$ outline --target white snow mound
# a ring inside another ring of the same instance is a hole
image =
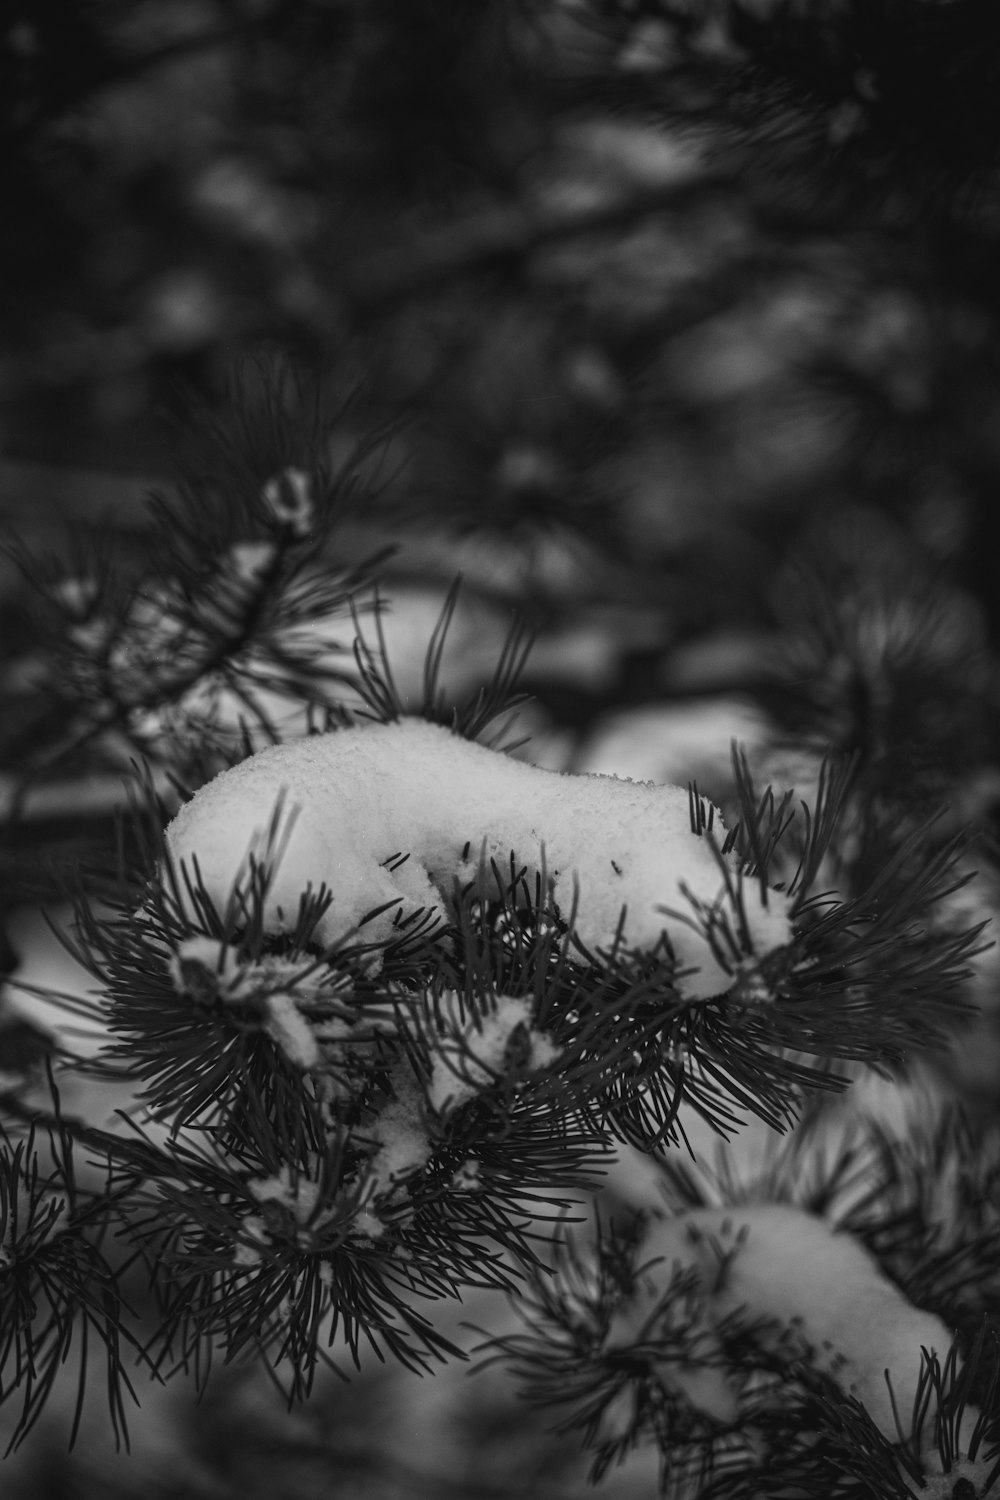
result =
[[[247,868],[250,854],[265,860],[276,808],[282,807],[282,854],[268,894],[264,917],[272,931],[286,930],[296,922],[302,892],[325,884],[334,897],[315,934],[321,943],[332,944],[354,930],[362,917],[384,902],[397,903],[363,928],[365,941],[385,940],[392,934],[394,917],[425,907],[447,921],[454,882],[474,880],[482,852],[507,873],[512,850],[531,878],[544,862],[562,913],[569,914],[575,877],[580,882],[575,931],[591,950],[612,945],[623,904],[627,906],[626,941],[634,947],[652,948],[665,928],[681,966],[697,970],[680,981],[683,994],[700,999],[726,990],[733,981],[699,930],[660,907],[693,916],[684,888],[702,902],[727,909],[724,877],[707,839],[692,833],[687,789],[540,769],[460,738],[442,727],[417,719],[341,730],[264,749],[205,785],[179,812],[166,831],[171,858],[192,873],[195,857],[202,882],[221,909]],[[748,932],[758,957],[790,942],[788,898],[749,879],[743,886]],[[402,853],[410,858],[391,870],[384,864]],[[714,829],[720,842],[726,831],[716,811]]]

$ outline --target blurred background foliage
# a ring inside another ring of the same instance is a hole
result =
[[[532,582],[552,591],[571,535],[578,568],[589,561],[661,607],[667,581],[674,630],[762,615],[773,561],[791,535],[845,502],[876,506],[899,518],[932,556],[982,567],[971,540],[991,499],[996,456],[995,274],[996,21],[983,3],[905,0],[663,4],[336,0],[15,4],[0,45],[3,203],[0,388],[7,513],[37,516],[36,501],[59,488],[43,469],[69,470],[64,505],[140,525],[142,482],[170,468],[173,443],[161,420],[184,384],[217,401],[238,356],[274,344],[320,364],[339,391],[359,391],[350,420],[366,431],[387,420],[396,426],[380,520],[492,536],[533,556]]]
[[[865,751],[873,799],[909,788],[922,804],[944,796],[989,827],[997,786],[995,653],[1000,624],[993,514],[1000,471],[1000,161],[1000,14],[991,0],[207,0],[7,0],[0,40],[0,525],[30,551],[69,558],[72,527],[97,528],[116,559],[141,559],[148,544],[148,493],[249,440],[245,413],[269,360],[291,359],[322,418],[328,466],[360,461],[367,487],[331,541],[330,563],[348,567],[392,543],[384,589],[400,602],[399,652],[426,641],[444,589],[462,572],[468,612],[455,620],[455,674],[485,677],[512,607],[540,632],[525,682],[535,697],[536,759],[565,768],[710,781],[732,733],[750,739],[766,714],[773,738]],[[247,1438],[245,1380],[233,1377],[231,1417],[201,1409],[182,1479],[167,1475],[155,1442],[141,1467],[143,1493],[209,1495],[289,1488],[288,1444],[299,1454],[302,1495],[329,1483],[329,1451],[316,1456],[298,1427]],[[19,568],[0,560],[1,774],[17,777],[35,721],[38,629]],[[536,1467],[484,1484],[466,1468],[425,1477],[334,1459],[343,1495],[580,1493],[518,1414],[518,1434]],[[27,827],[11,825],[0,862],[0,906],[16,909],[55,853],[69,860],[94,842],[87,801],[63,789]],[[51,1494],[86,1494],[93,1483],[86,1446],[72,1463],[38,1448],[17,1470]]]

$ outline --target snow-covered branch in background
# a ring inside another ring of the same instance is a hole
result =
[[[773,1196],[774,1182],[757,1184],[762,1195],[738,1202],[643,1211],[628,1226],[599,1224],[596,1239],[561,1236],[552,1266],[532,1276],[532,1291],[517,1313],[525,1332],[492,1337],[484,1345],[519,1376],[522,1397],[563,1409],[565,1430],[577,1429],[595,1457],[593,1476],[600,1477],[637,1447],[655,1442],[662,1455],[661,1492],[675,1500],[741,1500],[778,1494],[820,1500],[834,1493],[855,1500],[969,1500],[990,1493],[1000,1473],[992,1412],[996,1397],[995,1340],[983,1333],[969,1339],[927,1305],[935,1293],[896,1281],[867,1241],[861,1221],[849,1230],[836,1210],[824,1216]]]
[[[607,1351],[647,1339],[671,1272],[692,1275],[708,1350],[717,1349],[703,1369],[696,1354],[682,1375],[688,1400],[722,1423],[737,1420],[738,1393],[732,1370],[725,1367],[716,1330],[725,1320],[740,1314],[755,1330],[755,1340],[790,1363],[804,1360],[860,1402],[888,1441],[898,1441],[916,1405],[921,1376],[921,1350],[945,1360],[954,1336],[939,1317],[913,1306],[858,1241],[799,1208],[772,1203],[757,1203],[734,1207],[696,1209],[670,1218],[652,1218],[638,1253],[643,1268],[634,1293],[614,1319],[604,1344]],[[965,1417],[970,1432],[978,1419],[978,1410],[968,1406]]]

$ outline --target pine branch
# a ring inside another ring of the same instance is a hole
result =
[[[135,1396],[123,1363],[124,1345],[139,1346],[123,1321],[128,1311],[118,1289],[120,1271],[112,1266],[102,1247],[115,1197],[82,1190],[77,1185],[73,1156],[73,1131],[61,1114],[53,1083],[54,1114],[45,1124],[31,1124],[20,1138],[0,1123],[0,1348],[0,1401],[21,1401],[8,1452],[24,1440],[40,1418],[56,1382],[70,1358],[75,1358],[77,1391],[70,1432],[71,1447],[78,1435],[84,1409],[89,1362],[88,1341],[94,1336],[105,1346],[108,1410],[117,1446],[127,1441],[125,1395]],[[39,1129],[47,1136],[48,1148],[44,1154],[37,1143]],[[11,1113],[11,1099],[2,1100],[3,1113]],[[99,1132],[84,1132],[91,1142]]]
[[[578,1430],[593,1454],[595,1478],[635,1447],[653,1441],[661,1451],[663,1493],[741,1500],[760,1494],[912,1497],[948,1484],[948,1492],[989,1494],[999,1478],[996,1339],[981,1327],[962,1349],[940,1321],[907,1305],[844,1233],[832,1237],[817,1220],[749,1198],[739,1207],[685,1208],[676,1219],[636,1218],[624,1228],[601,1229],[587,1246],[561,1237],[549,1273],[533,1273],[517,1308],[526,1332],[488,1339],[486,1364],[501,1361],[521,1380],[524,1395],[542,1407],[569,1411],[558,1430]],[[777,1262],[802,1229],[812,1246],[783,1282]],[[885,1331],[881,1341],[857,1322],[861,1306]],[[768,1226],[773,1222],[779,1236],[792,1237],[780,1249]],[[888,1364],[882,1396],[877,1363]]]

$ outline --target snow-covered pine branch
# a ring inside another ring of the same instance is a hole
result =
[[[819,1500],[831,1493],[905,1500],[945,1500],[988,1493],[1000,1472],[995,1436],[996,1342],[982,1336],[966,1341],[934,1312],[911,1301],[859,1239],[842,1227],[790,1203],[756,1197],[740,1203],[640,1213],[628,1228],[601,1228],[589,1243],[564,1234],[557,1243],[553,1269],[533,1274],[531,1290],[515,1309],[526,1331],[488,1339],[484,1347],[520,1377],[523,1396],[563,1413],[562,1427],[581,1431],[598,1477],[632,1449],[655,1442],[663,1458],[662,1493],[674,1500],[739,1500],[771,1493]]]
[[[888,1442],[897,1441],[916,1406],[922,1372],[921,1351],[945,1361],[954,1336],[938,1316],[913,1306],[882,1273],[873,1258],[850,1234],[834,1232],[822,1219],[791,1206],[755,1202],[744,1206],[694,1210],[674,1217],[651,1219],[637,1254],[642,1268],[633,1293],[613,1320],[604,1344],[608,1352],[651,1337],[649,1327],[672,1274],[688,1273],[698,1292],[699,1317],[713,1354],[698,1380],[682,1373],[674,1376],[694,1404],[721,1423],[735,1424],[739,1412],[738,1383],[721,1359],[718,1330],[728,1319],[743,1318],[755,1342],[790,1366],[797,1363],[831,1379],[844,1394],[856,1398]],[[994,1464],[968,1457],[969,1438],[980,1417],[976,1407],[966,1409],[961,1456],[950,1483],[966,1472],[978,1484]],[[925,1432],[923,1456],[931,1474],[941,1466],[933,1451],[933,1432]],[[696,1375],[701,1361],[692,1347],[691,1364]],[[930,1484],[928,1499],[946,1491]]]

